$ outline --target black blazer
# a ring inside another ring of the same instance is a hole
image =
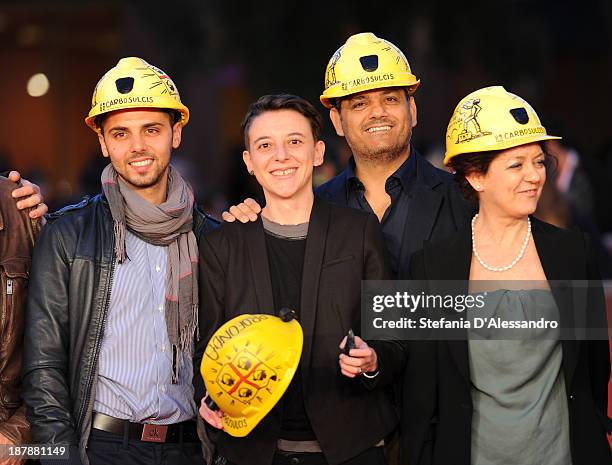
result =
[[[397,426],[397,415],[383,388],[402,372],[405,352],[400,344],[371,341],[379,357],[380,374],[371,385],[362,377],[351,379],[341,376],[338,365],[339,344],[350,328],[359,333],[361,279],[386,279],[388,273],[384,260],[382,236],[376,216],[344,207],[333,206],[316,197],[310,219],[304,261],[300,315],[305,339],[300,365],[306,409],[313,429],[329,464],[338,464],[375,445]],[[252,223],[226,223],[206,237],[200,247],[200,304],[199,329],[201,338],[196,349],[196,367],[199,367],[205,345],[215,330],[227,320],[244,313],[274,313],[273,298],[264,230],[260,219]],[[281,426],[281,411],[275,407],[246,438],[234,438],[221,431],[216,440],[219,453],[238,465],[247,464],[260,465],[271,464]]]
[[[402,419],[404,464],[471,465],[471,425],[473,409],[470,388],[469,357],[467,341],[431,341],[412,344],[405,376],[403,396],[405,418]],[[574,340],[562,340],[562,367],[566,388],[569,415],[572,461],[574,465],[609,465],[611,456],[605,432],[607,420],[607,388],[610,371],[609,343],[605,340],[584,341]],[[561,327],[605,327],[605,301],[600,279],[591,256],[586,236],[580,233],[564,230],[532,218],[532,234],[541,263],[560,313]],[[428,244],[411,258],[410,275],[415,280],[465,280],[467,288],[471,262],[471,232],[467,229],[456,234],[445,243]],[[571,280],[590,280],[599,285],[592,288],[583,297],[583,312],[576,312],[576,294],[562,282]]]
[[[410,209],[405,220],[401,246],[398,275],[405,275],[408,271],[409,260],[412,254],[423,247],[423,242],[427,240],[436,241],[441,240],[467,225],[467,221],[474,209],[474,205],[466,202],[451,174],[436,168],[411,147],[410,157],[415,157],[416,170],[413,188],[409,194],[405,193],[401,195],[410,195],[415,201],[410,203]],[[335,204],[347,206],[349,198],[347,187],[349,169],[345,169],[333,179],[322,185],[315,192],[325,199]]]

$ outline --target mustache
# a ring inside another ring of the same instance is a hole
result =
[[[394,126],[395,122],[391,119],[386,117],[385,118],[381,118],[373,120],[369,120],[366,125],[365,123],[362,129],[366,130],[372,127],[384,125],[387,125]]]
[[[147,152],[143,152],[131,157],[127,160],[127,163],[131,163],[133,161],[141,158],[146,157],[153,159],[156,159],[155,155]]]

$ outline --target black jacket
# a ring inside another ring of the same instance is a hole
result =
[[[405,220],[403,236],[401,247],[398,273],[400,277],[407,275],[409,260],[412,254],[422,248],[424,240],[434,241],[442,239],[462,228],[466,225],[474,206],[466,202],[451,174],[436,168],[411,147],[410,157],[415,157],[416,175],[414,179],[415,184],[410,195],[416,200],[410,204],[410,210]],[[341,205],[348,205],[349,195],[347,187],[348,168],[317,189],[316,193],[330,202]]]
[[[364,383],[364,378],[351,379],[341,375],[338,364],[339,344],[350,328],[360,333],[360,288],[362,279],[385,279],[387,275],[380,229],[375,216],[344,207],[334,206],[316,198],[310,219],[304,261],[300,311],[304,340],[300,368],[302,376],[305,407],[313,429],[329,464],[337,464],[353,457],[376,444],[396,427],[397,416],[383,386],[399,375],[404,363],[404,351],[400,344],[371,341],[379,357],[380,374],[375,383]],[[200,315],[199,319],[201,340],[196,350],[196,359],[201,359],[205,345],[216,329],[231,318],[244,313],[274,313],[272,289],[263,225],[259,220],[253,223],[227,223],[205,237],[200,245],[201,281]],[[281,426],[280,409],[273,409],[247,437],[235,438],[220,432],[217,442],[219,453],[237,464],[262,465],[271,464]]]
[[[412,343],[414,349],[407,366],[403,400],[406,416],[402,419],[404,464],[445,465],[451,463],[458,465],[471,465],[471,427],[473,406],[471,398],[468,343],[464,340],[430,342]],[[610,371],[609,345],[607,340],[562,340],[562,367],[566,388],[569,419],[572,461],[573,465],[604,465],[610,463],[610,452],[605,430],[607,419],[607,388]],[[560,313],[561,327],[594,328],[605,328],[605,302],[600,280],[584,234],[560,229],[532,217],[532,234],[541,263]],[[445,242],[429,243],[412,257],[410,266],[411,278],[431,282],[434,287],[441,280],[464,280],[466,293],[471,263],[471,232],[466,228]],[[593,285],[583,297],[578,296],[567,283],[573,280],[589,280]]]
[[[108,203],[101,194],[49,215],[49,223],[44,227],[34,252],[26,317],[23,366],[24,399],[27,407],[27,418],[31,422],[33,442],[47,444],[65,443],[73,446],[79,444],[82,463],[88,463],[85,451],[90,429],[98,359],[109,301],[115,260],[113,222]],[[199,241],[203,234],[215,228],[219,223],[194,208],[194,232]]]

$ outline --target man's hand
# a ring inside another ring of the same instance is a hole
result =
[[[0,457],[0,464],[3,465],[21,465],[25,463],[25,460],[20,459],[15,457]],[[1,433],[0,434],[0,445],[16,445]]]
[[[374,349],[368,346],[368,344],[359,337],[355,335],[355,342],[356,348],[350,350],[349,355],[346,355],[342,353],[339,356],[339,363],[342,374],[347,377],[353,378],[362,374],[376,372],[378,369],[377,355]],[[339,347],[342,351],[346,343],[346,335],[341,342]]]
[[[10,171],[8,178],[13,182],[17,183],[21,180],[22,187],[14,189],[12,193],[13,198],[18,199],[16,204],[17,208],[21,210],[34,207],[29,213],[30,218],[34,219],[42,217],[48,210],[48,206],[42,201],[44,200],[38,185],[32,183],[25,179],[22,179],[20,173],[16,171]]]
[[[210,425],[218,429],[223,429],[223,424],[222,420],[223,414],[220,410],[214,411],[209,408],[205,403],[205,399],[209,396],[207,395],[202,399],[201,404],[199,411],[201,417]]]
[[[236,206],[231,206],[228,213],[226,210],[222,215],[223,220],[227,222],[234,222],[236,219],[242,223],[245,223],[257,221],[258,216],[261,211],[261,207],[255,200],[248,198],[243,202]]]

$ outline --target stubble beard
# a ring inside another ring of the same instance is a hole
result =
[[[398,159],[407,152],[411,141],[409,139],[404,142],[396,144],[391,146],[374,148],[364,147],[359,152],[355,152],[356,157],[370,163],[389,163]]]
[[[145,177],[140,177],[137,175],[128,176],[128,172],[127,169],[124,177],[121,173],[118,173],[122,178],[125,182],[134,188],[139,189],[146,189],[154,186],[160,183],[163,177],[167,175],[169,168],[169,162],[165,167],[161,167],[158,171],[151,173]],[[157,162],[157,158],[155,158],[154,164]]]

